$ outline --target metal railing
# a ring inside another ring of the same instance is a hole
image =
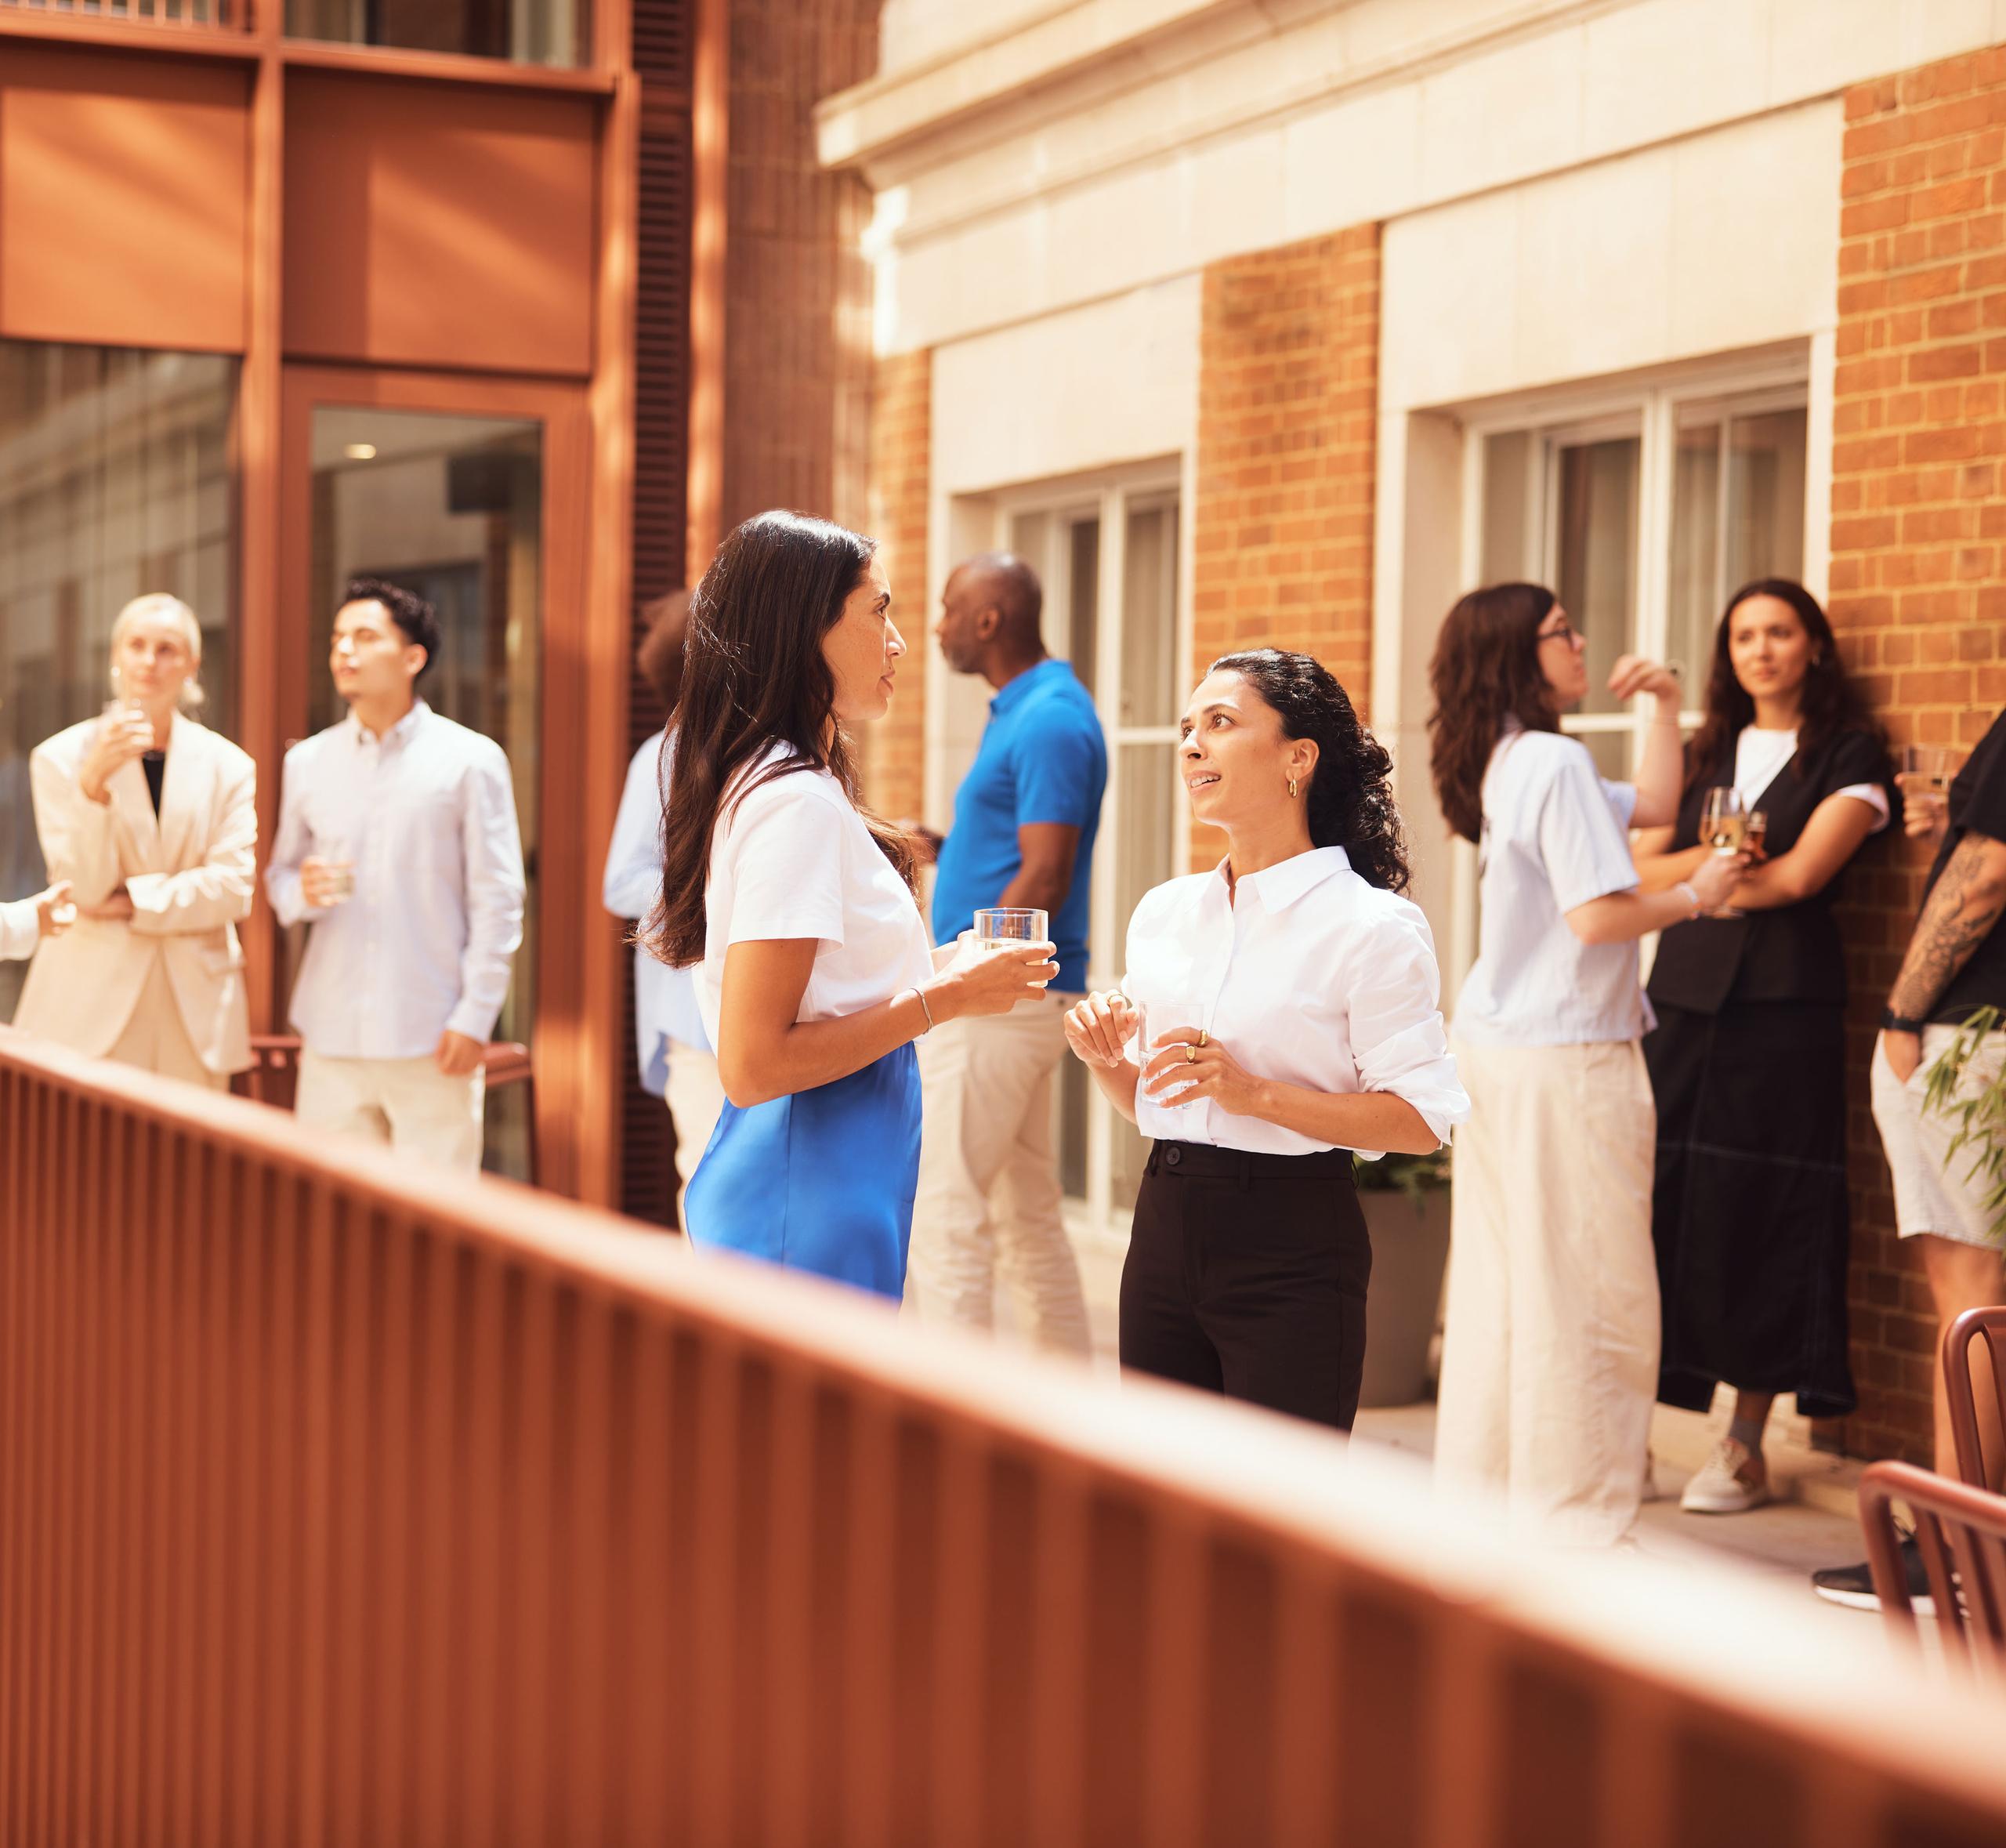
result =
[[[1888,1652],[1870,1620],[1848,1630],[1719,1574],[1638,1560],[1544,1559],[1513,1551],[1371,1449],[1243,1408],[907,1328],[864,1298],[717,1257],[528,1190],[433,1174],[307,1136],[281,1114],[82,1060],[0,1030],[0,1842],[268,1843],[1108,1844],[1590,1845],[1945,1844],[1997,1839],[2006,1813],[2000,1711],[1930,1683]]]

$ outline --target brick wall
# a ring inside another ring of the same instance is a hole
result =
[[[931,354],[923,350],[880,358],[876,364],[870,419],[866,530],[878,539],[893,593],[895,618],[910,650],[900,672],[893,709],[886,720],[871,728],[864,741],[864,777],[868,800],[887,815],[917,817],[922,813],[924,791],[923,694],[935,589],[927,578],[931,422]]]
[[[871,382],[871,272],[861,247],[872,204],[867,184],[856,174],[824,172],[816,158],[812,107],[823,96],[868,78],[877,67],[878,0],[732,0],[725,374],[725,444],[721,498],[723,528],[769,507],[789,507],[863,527],[864,455]]]
[[[2000,636],[2006,604],[2006,47],[1862,84],[1846,95],[1834,426],[1830,611],[1850,663],[1861,672],[1896,742],[1975,744],[2006,698]],[[1863,1404],[1843,1433],[1848,1450],[1928,1461],[1935,1324],[1919,1263],[1896,1241],[1887,1175],[1867,1107],[1863,1075],[1854,1106],[1854,1361]],[[1853,962],[1852,1071],[1865,1074],[1877,1015],[1908,938],[1929,856],[1921,846],[1889,842],[1870,852],[1843,915]]]
[[[1369,225],[1215,264],[1204,275],[1193,596],[1194,670],[1233,647],[1274,645],[1313,652],[1338,676],[1362,712],[1368,705],[1379,275],[1379,227]],[[1195,849],[1200,864],[1217,851],[1217,838],[1203,829]]]

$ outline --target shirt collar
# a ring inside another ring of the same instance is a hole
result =
[[[994,694],[989,707],[992,716],[999,716],[1019,704],[1034,690],[1034,683],[1050,677],[1050,670],[1057,669],[1070,672],[1070,665],[1060,658],[1048,657],[1012,679]]]
[[[400,719],[382,739],[375,741],[380,744],[401,746],[407,743],[431,708],[423,699],[417,699],[410,712]],[[354,743],[360,745],[371,741],[371,737],[352,710],[345,721]]]
[[[1264,908],[1271,913],[1284,909],[1338,872],[1349,870],[1349,857],[1343,847],[1335,846],[1312,850],[1285,860],[1256,873],[1244,875],[1237,883],[1242,893],[1251,891],[1258,897]],[[1227,861],[1221,860],[1216,871],[1222,892],[1225,890]]]

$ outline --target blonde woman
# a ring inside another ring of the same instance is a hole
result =
[[[247,1003],[236,926],[251,909],[256,832],[255,768],[249,756],[189,716],[200,703],[201,632],[192,611],[176,597],[153,593],[128,603],[114,621],[110,649],[113,701],[102,716],[68,728],[39,745],[30,759],[36,824],[51,879],[72,886],[78,921],[66,935],[44,941],[29,969],[15,1025],[86,1053],[219,1089],[250,1063]]]

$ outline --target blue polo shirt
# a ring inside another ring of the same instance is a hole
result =
[[[974,763],[957,793],[952,828],[940,852],[932,904],[936,941],[946,944],[972,926],[974,911],[994,906],[1023,866],[1016,830],[1027,824],[1063,824],[1080,829],[1070,889],[1051,922],[1060,967],[1053,989],[1077,994],[1086,990],[1092,854],[1106,778],[1106,749],[1093,701],[1066,660],[1050,658],[1012,679],[996,694]]]

